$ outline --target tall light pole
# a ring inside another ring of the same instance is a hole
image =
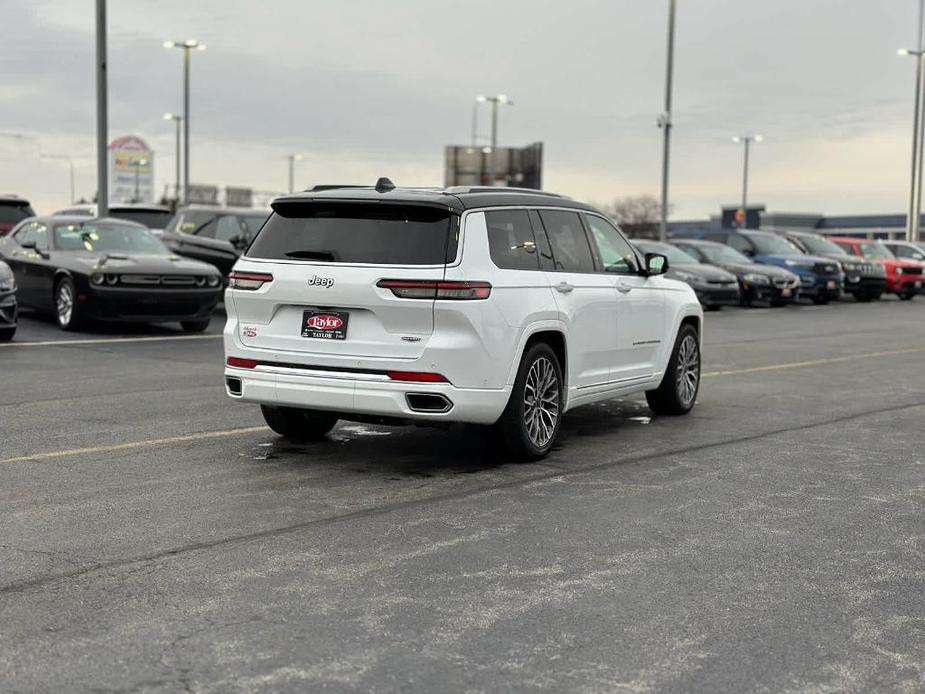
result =
[[[925,123],[925,106],[922,99],[923,88],[925,51],[923,43],[923,21],[925,21],[925,0],[920,0],[917,30],[917,40],[916,49],[899,49],[898,54],[904,56],[912,56],[916,58],[916,66],[911,175],[909,202],[907,217],[906,241],[918,242],[921,211],[923,161],[923,141],[925,137],[923,130]]]
[[[294,178],[295,162],[303,160],[302,154],[296,153],[288,155],[289,169],[289,193],[294,193]]]
[[[96,0],[95,8],[96,26],[96,86],[97,106],[96,110],[97,122],[97,205],[99,217],[108,217],[108,85],[106,0]]]
[[[52,159],[63,160],[67,162],[69,166],[70,180],[70,203],[75,202],[75,186],[74,163],[73,159],[70,156],[61,154],[41,154],[40,157],[47,159]]]
[[[661,216],[659,230],[659,239],[664,242],[667,238],[668,224],[669,190],[669,173],[671,130],[673,126],[672,117],[672,100],[676,5],[676,0],[669,0],[668,36],[667,40],[666,75],[664,109],[657,122],[658,126],[663,129],[663,147],[661,193]]]
[[[763,135],[745,135],[743,136],[736,136],[731,140],[735,143],[744,145],[743,183],[742,192],[742,203],[741,207],[743,215],[742,228],[747,228],[748,181],[749,167],[749,156],[751,143],[759,143],[763,142]]]
[[[175,194],[177,205],[179,205],[180,197],[181,156],[181,123],[183,120],[182,116],[171,113],[165,113],[163,117],[166,120],[170,120],[175,122]]]
[[[190,158],[189,154],[190,148],[190,139],[189,135],[190,123],[190,111],[189,107],[190,97],[189,85],[190,79],[190,50],[205,50],[206,45],[193,39],[189,39],[181,42],[173,41],[165,41],[163,44],[165,48],[178,48],[183,50],[183,162],[183,199],[184,203],[188,202],[188,197],[190,185]]]
[[[486,97],[482,95],[477,95],[473,103],[472,114],[471,146],[476,148],[478,140],[478,114],[480,105],[486,102]]]
[[[489,184],[494,186],[495,178],[495,170],[496,154],[498,139],[498,105],[514,105],[513,101],[503,94],[491,97],[480,97],[486,102],[491,103],[492,109],[491,142],[491,152],[489,162]],[[476,104],[481,103],[477,97]]]
[[[131,160],[131,166],[135,169],[134,184],[134,202],[141,202],[140,193],[140,171],[141,167],[147,166],[149,163],[147,159],[141,158],[143,159]]]

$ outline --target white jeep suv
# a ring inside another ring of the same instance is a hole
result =
[[[558,437],[564,413],[574,407],[643,391],[656,414],[683,415],[693,407],[699,389],[703,316],[697,297],[688,285],[662,277],[668,262],[662,254],[639,255],[606,216],[569,198],[536,191],[496,188],[401,189],[382,178],[374,188],[322,186],[274,200],[272,214],[231,272],[226,297],[227,322],[224,333],[227,394],[236,400],[259,403],[268,426],[283,436],[306,439],[323,437],[340,419],[389,423],[428,422],[492,425],[513,457],[536,460],[548,453]]]

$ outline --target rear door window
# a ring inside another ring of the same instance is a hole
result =
[[[579,215],[574,212],[540,210],[539,216],[547,234],[555,264],[555,270],[564,272],[591,273],[595,271],[593,258],[587,236],[583,228]]]
[[[24,219],[35,215],[30,207],[18,205],[4,205],[0,204],[0,224],[8,225],[12,226]]]
[[[533,229],[526,210],[504,210],[502,211],[489,211],[485,213],[491,259],[497,267],[504,269],[539,270],[538,251]]]
[[[300,260],[342,263],[389,265],[442,265],[455,259],[458,245],[458,216],[443,208],[418,205],[371,203],[308,202],[281,205],[265,224],[247,252],[247,257],[280,260]]]

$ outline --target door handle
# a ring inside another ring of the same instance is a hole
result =
[[[633,289],[632,285],[627,284],[623,282],[619,282],[617,285],[617,290],[622,293],[625,294],[629,293]]]
[[[559,292],[564,294],[568,294],[574,290],[574,286],[566,282],[562,282],[555,286],[555,289]]]

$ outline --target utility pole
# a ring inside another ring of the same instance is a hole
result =
[[[205,50],[206,45],[194,39],[189,39],[181,42],[175,41],[165,41],[163,44],[165,48],[178,48],[183,50],[183,113],[182,117],[183,123],[183,192],[183,202],[188,203],[190,185],[190,50]]]
[[[167,113],[163,116],[165,120],[171,120],[175,122],[175,194],[176,206],[179,207],[180,201],[181,171],[181,128],[182,116],[171,113]]]
[[[669,0],[668,38],[667,45],[666,76],[664,110],[657,122],[663,130],[662,182],[661,189],[661,217],[659,229],[659,239],[664,242],[667,238],[668,224],[669,190],[669,172],[672,119],[672,98],[676,5],[676,0]]]
[[[297,153],[288,155],[289,169],[289,182],[288,192],[293,194],[294,190],[294,178],[295,162],[302,160],[302,155]]]
[[[919,235],[919,231],[921,211],[923,139],[923,122],[925,118],[923,114],[923,80],[925,76],[923,69],[923,60],[925,60],[925,46],[923,46],[923,21],[925,21],[925,0],[920,0],[917,31],[917,43],[915,49],[899,49],[898,54],[904,56],[913,56],[916,60],[915,90],[913,128],[911,178],[906,230],[906,240],[910,242],[917,242]]]
[[[744,144],[743,182],[742,191],[742,203],[741,208],[743,216],[742,224],[742,228],[747,228],[748,181],[749,171],[749,161],[750,147],[751,143],[761,143],[764,137],[760,135],[746,135],[733,137],[733,142]]]
[[[108,217],[108,116],[107,39],[106,0],[96,0],[96,69],[97,123],[97,203],[98,217]]]

